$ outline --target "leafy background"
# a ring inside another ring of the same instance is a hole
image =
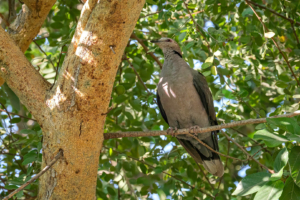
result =
[[[158,111],[155,99],[155,90],[161,66],[153,59],[157,57],[162,64],[164,60],[162,51],[151,44],[148,40],[162,37],[170,37],[179,42],[185,59],[191,67],[200,71],[206,76],[215,101],[215,109],[220,123],[249,119],[260,118],[293,112],[299,109],[300,88],[283,57],[287,58],[297,78],[299,78],[300,51],[299,36],[300,6],[298,1],[271,0],[259,0],[255,2],[291,19],[294,24],[268,10],[252,5],[267,28],[266,30],[246,2],[239,0],[190,0],[186,6],[182,0],[147,0],[125,52],[117,74],[104,132],[161,130],[168,128]],[[258,199],[290,200],[300,199],[300,177],[299,173],[300,161],[300,117],[271,119],[264,124],[249,125],[224,130],[252,156],[275,173],[271,174],[245,155],[243,151],[221,134],[219,136],[220,152],[239,159],[233,160],[222,156],[226,174],[221,179],[214,177],[198,166],[179,144],[176,139],[169,136],[110,139],[105,141],[99,160],[99,166],[97,186],[97,199]],[[29,112],[19,101],[17,97],[5,83],[0,89],[1,118],[0,131],[0,196],[5,196],[28,180],[40,171],[42,155],[42,134],[41,129]],[[83,3],[76,1],[58,0],[51,10],[40,32],[25,54],[34,67],[50,82],[54,82],[56,70],[60,68],[77,23]],[[34,182],[16,195],[16,199],[33,199],[37,196],[38,182]],[[0,12],[4,17],[8,15],[8,5],[6,1],[0,1]],[[21,2],[16,0],[16,11],[21,9]],[[277,43],[283,54],[272,42],[270,34]],[[193,16],[195,23],[191,19],[189,13]]]

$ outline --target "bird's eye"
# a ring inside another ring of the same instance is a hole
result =
[[[170,39],[168,39],[167,42],[172,42],[172,40]]]

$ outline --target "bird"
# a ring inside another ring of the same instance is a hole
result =
[[[174,134],[174,130],[189,128],[191,132],[195,132],[195,130],[201,127],[207,127],[215,125],[218,125],[214,108],[213,98],[204,75],[190,67],[182,57],[182,53],[179,45],[172,38],[162,38],[157,40],[151,40],[150,42],[155,43],[163,52],[165,60],[162,68],[157,86],[157,103],[161,114],[163,118],[170,127],[168,130]],[[181,135],[175,135],[179,142],[198,164],[202,164],[205,169],[214,176],[222,177],[224,173],[224,167],[218,154],[210,150],[191,136],[187,134]],[[213,131],[211,132],[196,134],[196,137],[213,149],[218,152],[219,150],[217,132],[219,131]]]

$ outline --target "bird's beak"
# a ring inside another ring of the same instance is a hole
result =
[[[162,41],[158,40],[151,40],[150,42],[154,43],[158,43]]]

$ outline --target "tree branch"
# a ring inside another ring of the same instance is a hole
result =
[[[138,73],[137,72],[133,65],[127,57],[125,54],[124,58],[129,64],[135,73],[138,78],[140,82],[143,86],[148,94],[149,95],[153,94],[150,92],[145,84]],[[154,98],[153,101],[156,105],[157,103],[155,99]]]
[[[183,2],[184,4],[189,14],[189,15],[195,26],[197,31],[201,34],[205,41],[206,41],[209,52],[213,53],[211,50],[209,43],[207,39],[202,33],[197,25],[198,25],[195,21],[189,9],[188,10],[188,6],[186,2],[184,0]]]
[[[160,67],[161,70],[162,68],[162,64],[159,60],[154,54],[155,53],[151,52],[148,53],[149,49],[148,48],[143,42],[142,40],[135,35],[135,33],[132,33],[131,38],[132,38],[138,41],[142,47],[143,47],[146,52],[146,54],[148,54],[153,58]]]
[[[300,26],[300,22],[296,22],[292,19],[284,16],[285,15],[280,14],[273,10],[267,7],[256,3],[249,0],[245,1],[260,8],[267,10],[276,15],[284,19],[290,21],[293,25],[294,23]]]
[[[125,137],[146,137],[153,136],[168,135],[172,135],[165,130],[161,131],[150,131],[142,132],[144,131],[127,132],[123,132],[105,133],[104,135],[104,139],[120,138]],[[254,124],[265,123],[267,118],[260,118],[258,119],[251,119],[233,122],[230,123],[213,126],[202,128],[197,129],[194,133],[202,133],[214,131],[219,130],[226,128],[228,128],[250,124]],[[285,117],[289,118],[300,115],[300,111],[296,111],[296,112],[288,114],[274,116],[269,118],[281,118]],[[179,129],[174,135],[189,134],[190,129]]]
[[[63,156],[63,152],[64,151],[60,150],[59,151],[52,161],[42,170],[32,178],[24,184],[17,189],[15,190],[7,196],[3,198],[5,199],[2,200],[7,200],[12,197],[16,194],[21,191],[27,186],[33,182],[41,176],[51,168],[56,162],[59,158]]]
[[[0,111],[5,112],[7,113],[10,118],[10,115],[16,115],[20,117],[21,118],[27,119],[35,121],[37,120],[28,117],[17,114],[18,113],[9,112],[5,109],[4,111],[4,109],[0,109]]]
[[[124,55],[124,58],[128,63],[133,70],[141,84],[142,84],[144,88],[148,94],[151,94],[147,87],[143,81],[140,76],[137,72],[133,65],[127,57],[128,56]]]
[[[29,46],[32,41],[38,33],[48,14],[50,10],[56,1],[57,0],[42,0],[38,1],[34,0],[24,0],[25,5],[23,3],[22,8],[17,16],[17,18],[14,23],[11,24],[8,30],[10,37],[14,40],[16,45],[19,46],[22,52],[25,52],[26,50]]]
[[[14,91],[21,101],[28,109],[32,111],[36,119],[38,119],[37,116],[41,116],[41,113],[45,112],[44,108],[46,108],[45,102],[47,89],[49,89],[50,85],[29,62],[19,48],[15,44],[6,32],[0,27],[0,74],[2,78],[6,81],[10,88]]]
[[[300,88],[300,83],[295,74],[294,73],[294,72],[288,60],[284,54],[281,49],[278,45],[274,38],[272,37],[271,39],[275,45],[278,49],[280,53],[284,59],[288,66],[298,85]],[[266,32],[269,32],[268,28],[266,26],[261,19],[261,17],[260,17],[252,6],[249,0],[245,0],[246,4],[247,3],[254,13],[263,26]]]
[[[253,156],[252,156],[240,145],[234,140],[227,135],[224,131],[221,131],[221,133],[225,135],[226,138],[232,142],[239,148],[247,155],[248,159],[250,159],[254,161],[258,164],[263,168],[267,170],[271,173],[273,174],[274,172],[274,170],[271,170],[267,167],[252,157],[255,157]]]

